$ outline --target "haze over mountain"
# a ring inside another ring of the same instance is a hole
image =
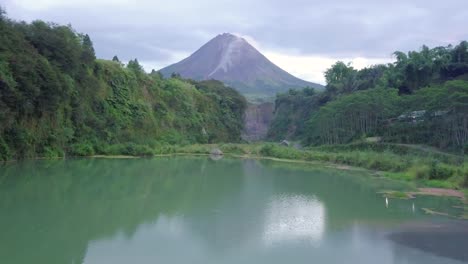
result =
[[[203,80],[214,79],[219,80],[245,94],[268,95],[272,95],[278,92],[284,92],[291,88],[299,88],[310,87],[318,89],[323,89],[322,85],[305,81],[298,78],[288,73],[271,62],[244,39],[228,33],[224,33],[217,36],[204,45],[189,57],[177,63],[171,65],[160,70],[163,75],[167,77],[174,73],[179,73],[182,77],[197,80]]]

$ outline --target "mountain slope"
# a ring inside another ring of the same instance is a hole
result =
[[[235,142],[240,140],[246,103],[245,98],[236,91],[217,81],[191,82],[174,78],[161,79],[159,74],[146,74],[136,59],[132,60],[125,66],[118,61],[96,60],[90,36],[76,33],[71,27],[36,21],[30,24],[11,21],[0,14],[0,160],[41,157],[86,156],[97,154],[153,155],[169,144],[208,143],[213,142]]]
[[[296,88],[311,87],[322,90],[323,86],[305,81],[295,77],[275,65],[259,52],[244,39],[225,32],[211,40],[186,59],[162,69],[160,71],[165,77],[169,76],[173,73],[178,73],[183,77],[198,80],[216,79],[222,81],[226,84],[235,88],[243,93],[250,94],[259,94],[272,95],[278,92],[283,92],[291,88]]]

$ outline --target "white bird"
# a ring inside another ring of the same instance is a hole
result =
[[[388,203],[388,199],[389,198],[385,197],[386,206],[388,209],[388,205],[389,201]]]
[[[413,202],[412,207],[413,214],[415,211],[415,206]]]

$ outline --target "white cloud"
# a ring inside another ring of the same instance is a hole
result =
[[[51,9],[54,8],[66,8],[75,7],[92,6],[93,8],[97,6],[101,6],[105,7],[106,6],[127,5],[131,5],[133,2],[130,0],[97,0],[99,1],[93,0],[60,0],[16,0],[10,2],[18,8],[26,10],[38,11]]]
[[[357,69],[361,69],[367,67],[378,64],[383,64],[395,61],[391,56],[379,58],[353,57],[344,57],[338,58],[315,54],[302,54],[297,50],[277,50],[265,49],[261,43],[251,36],[241,34],[237,33],[236,35],[243,37],[248,42],[267,57],[268,59],[281,68],[295,76],[304,80],[321,84],[325,84],[324,72],[338,61],[351,62],[352,66]]]
[[[468,37],[465,25],[468,23],[468,0],[448,0],[444,1],[430,0],[396,0],[389,2],[366,0],[338,0],[334,1],[306,0],[236,0],[175,0],[171,1],[157,0],[2,0],[1,4],[11,18],[29,21],[39,19],[65,24],[71,23],[78,32],[88,33],[93,40],[98,57],[109,58],[116,54],[122,59],[138,58],[149,70],[163,67],[176,62],[193,52],[212,37],[224,32],[237,32],[276,64],[290,73],[309,81],[324,83],[323,72],[338,60],[352,63],[357,68],[392,61],[390,54],[396,50],[406,51],[418,49],[423,44],[433,47],[441,45],[454,44]]]
[[[272,51],[265,52],[265,56],[278,66],[283,69],[299,78],[316,83],[325,84],[324,72],[329,68],[337,61],[351,62],[354,68],[361,69],[372,65],[386,63],[393,61],[391,58],[365,58],[361,57],[351,58],[334,58],[317,55],[308,55],[304,56],[298,55],[285,54]]]
[[[151,72],[151,70],[158,70],[174,63],[178,62],[187,57],[191,54],[188,53],[175,51],[170,53],[170,57],[166,60],[156,60],[158,61],[150,60],[142,60],[138,62],[143,66],[143,67],[146,72]]]

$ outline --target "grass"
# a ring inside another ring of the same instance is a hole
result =
[[[302,150],[271,143],[258,143],[256,144],[200,144],[180,146],[174,146],[164,145],[155,147],[151,151],[146,148],[132,146],[131,150],[121,154],[127,154],[138,153],[138,149],[145,154],[209,154],[213,148],[218,148],[224,153],[229,155],[255,157],[265,157],[288,160],[315,161],[362,168],[371,170],[380,171],[382,176],[393,179],[411,182],[414,181],[423,186],[440,188],[463,189],[468,187],[468,162],[463,156],[459,156],[437,152],[431,152],[426,149],[422,150],[400,145],[391,147],[387,144],[371,143],[310,148]]]
[[[384,144],[369,143],[349,146],[345,145],[326,147],[310,148],[303,150],[285,147],[274,144],[264,144],[260,150],[260,155],[285,159],[297,159],[309,161],[319,161],[352,166],[359,167],[372,170],[381,171],[383,176],[390,178],[407,181],[416,181],[425,186],[431,187],[457,189],[468,188],[468,161],[462,156],[458,156],[450,154],[445,155],[439,152],[431,152],[426,149],[416,149],[405,146],[393,146],[389,147]]]
[[[179,154],[201,154],[208,155],[213,148],[219,148],[224,154],[245,157],[263,157],[286,160],[323,162],[362,168],[377,171],[386,178],[410,182],[415,182],[422,186],[430,187],[456,189],[468,189],[468,163],[466,157],[442,153],[438,151],[431,152],[427,149],[413,148],[409,146],[377,143],[364,143],[334,146],[326,146],[303,149],[282,146],[272,143],[257,143],[255,144],[209,144],[175,145],[164,144],[151,146],[134,144],[118,144],[94,148],[88,144],[74,145],[72,151],[76,156],[110,155],[149,156]]]
[[[406,192],[398,191],[384,191],[380,193],[382,193],[384,197],[399,199],[409,199],[413,197]]]
[[[457,189],[460,187],[455,183],[450,181],[442,180],[427,180],[423,181],[424,185],[429,186],[427,187],[440,188],[453,189]]]

